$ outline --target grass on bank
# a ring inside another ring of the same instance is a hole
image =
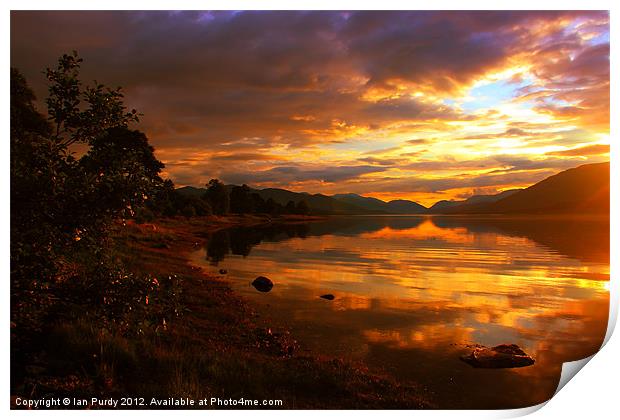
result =
[[[269,325],[220,278],[207,276],[201,270],[189,265],[186,256],[188,252],[202,246],[211,232],[223,226],[245,223],[259,224],[267,221],[256,216],[248,220],[234,218],[170,219],[148,224],[118,226],[115,235],[116,251],[125,264],[134,272],[147,272],[156,277],[174,276],[180,284],[182,308],[181,315],[153,328],[145,328],[139,336],[125,337],[111,328],[98,328],[77,310],[74,319],[53,323],[42,339],[41,349],[25,368],[26,375],[22,383],[14,388],[12,394],[73,396],[80,398],[123,396],[151,398],[186,397],[196,399],[213,398],[283,399],[283,408],[422,408],[431,406],[427,392],[412,384],[400,384],[386,376],[371,373],[365,366],[314,354],[298,354],[298,347],[293,337],[278,325]]]

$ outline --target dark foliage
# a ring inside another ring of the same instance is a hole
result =
[[[212,214],[211,206],[206,200],[200,197],[185,195],[176,190],[171,180],[165,180],[160,187],[156,189],[151,197],[146,201],[144,206],[136,210],[135,220],[139,223],[141,223],[153,220],[157,216],[171,217],[178,216],[192,217],[195,216],[206,216]]]
[[[216,179],[211,179],[207,185],[207,190],[204,197],[211,207],[214,214],[218,215],[222,215],[228,213],[230,208],[230,203],[229,194],[224,184],[220,181]]]
[[[170,216],[178,214],[183,214],[183,210],[186,200],[193,200],[192,205],[197,209],[201,204],[213,209],[213,214],[222,215],[228,213],[240,215],[247,215],[254,214],[275,216],[289,214],[307,215],[311,213],[311,209],[305,199],[297,200],[290,200],[286,205],[282,205],[280,201],[272,197],[264,198],[260,190],[254,190],[245,184],[240,186],[223,184],[219,179],[212,179],[207,186],[209,188],[182,187],[167,194],[179,196],[173,200],[168,199],[171,203],[169,212],[158,213],[161,209],[169,208],[165,201],[153,205],[152,209],[155,213]],[[196,215],[203,215],[197,210]]]
[[[250,188],[245,184],[241,186],[233,186],[230,193],[230,210],[232,213],[243,214],[249,214],[255,211],[254,203],[252,199],[251,192]]]
[[[308,205],[306,201],[304,200],[299,200],[301,201],[297,202],[295,210],[295,214],[306,215],[308,215],[310,210]]]
[[[15,375],[19,375],[20,360],[41,349],[36,344],[47,327],[73,316],[87,316],[95,327],[112,328],[123,334],[134,334],[143,330],[145,322],[155,325],[166,315],[177,313],[178,296],[176,280],[161,282],[149,274],[136,275],[125,268],[115,256],[109,233],[114,224],[134,215],[137,208],[142,212],[149,198],[173,187],[158,176],[164,165],[154,157],[154,150],[143,133],[128,128],[129,124],[138,120],[138,112],[125,110],[121,89],[110,89],[100,84],[83,87],[79,78],[80,58],[74,53],[60,57],[57,67],[46,71],[49,87],[47,119],[34,108],[35,96],[18,70],[11,68],[11,131],[10,135],[11,223],[11,317],[12,357]],[[87,151],[79,157],[75,157],[74,144]]]

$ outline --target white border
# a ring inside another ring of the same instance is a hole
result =
[[[143,0],[130,2],[114,0],[95,0],[87,2],[74,0],[49,1],[35,0],[10,0],[3,3],[8,6],[1,19],[3,62],[0,70],[4,76],[0,91],[2,111],[0,115],[4,136],[0,157],[4,174],[0,180],[4,204],[1,208],[3,233],[0,243],[2,250],[2,270],[4,279],[2,325],[9,326],[9,205],[9,143],[7,138],[9,126],[10,10],[31,10],[60,9],[96,10],[227,9],[250,10],[254,9],[279,10],[297,9],[342,10],[361,10],[365,9],[396,10],[461,10],[465,9],[482,10],[538,10],[542,9],[611,10],[611,87],[618,86],[616,13],[612,1],[592,0],[585,1],[565,0],[521,0],[517,3],[479,0],[460,1],[450,0],[435,0],[431,2],[420,2],[389,0],[374,1],[362,0],[299,0],[293,3],[281,0],[252,1],[248,0],[216,1],[177,0],[173,2],[158,0]],[[464,418],[469,419],[514,417],[537,411],[531,418],[613,418],[618,412],[616,406],[618,377],[620,373],[620,364],[617,357],[620,353],[620,342],[616,335],[610,339],[617,317],[620,286],[614,277],[618,263],[618,220],[612,217],[611,222],[611,291],[610,321],[605,346],[579,375],[579,379],[570,381],[563,390],[546,404],[519,410],[487,411],[398,411],[381,412],[357,411],[352,412],[334,411],[321,412],[320,415],[332,418],[351,415],[364,419],[386,414],[394,418]],[[280,418],[291,416],[304,420],[317,416],[317,411],[276,412],[266,411],[235,412],[214,410],[207,413],[202,411],[178,413],[162,412],[115,412],[114,416],[126,418],[142,415],[159,418],[175,415],[223,418],[250,416],[255,419]],[[10,415],[15,417],[30,416],[39,418],[80,417],[87,415],[100,418],[110,416],[110,412],[57,411],[49,412],[10,411]],[[4,330],[4,344],[0,348],[5,373],[1,396],[5,396],[4,404],[5,410],[9,410],[9,333]],[[612,140],[611,189],[612,193],[611,214],[618,214],[619,169],[613,157],[616,155],[616,140]],[[612,87],[611,116],[618,116],[617,95]],[[617,119],[611,118],[611,133],[617,133]],[[543,406],[544,410],[536,411]]]

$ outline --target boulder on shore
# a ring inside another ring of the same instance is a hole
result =
[[[529,366],[534,364],[535,360],[524,352],[517,344],[503,344],[490,348],[483,346],[477,346],[469,355],[461,356],[460,359],[476,368],[513,368]]]
[[[273,283],[269,278],[263,276],[259,276],[252,282],[252,286],[254,286],[258,291],[263,292],[268,292],[272,289],[274,284]]]
[[[335,298],[336,297],[332,294],[323,294],[325,295],[321,295],[320,298],[328,300],[334,300]]]

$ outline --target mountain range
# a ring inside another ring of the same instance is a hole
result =
[[[459,212],[465,209],[477,207],[481,205],[493,203],[521,191],[521,189],[510,189],[497,194],[491,195],[475,195],[470,197],[465,200],[440,200],[428,209],[428,213],[444,213]]]
[[[283,205],[290,201],[306,201],[312,213],[317,214],[490,214],[511,214],[522,213],[526,214],[553,213],[588,213],[609,214],[610,203],[610,163],[588,164],[566,170],[545,179],[527,188],[507,190],[495,195],[476,195],[460,201],[452,200],[442,200],[427,208],[418,203],[408,200],[393,200],[388,202],[372,197],[366,197],[352,193],[329,196],[322,194],[299,193],[277,188],[252,189],[266,200],[270,198]],[[203,196],[206,188],[182,187],[176,190],[185,195]]]

